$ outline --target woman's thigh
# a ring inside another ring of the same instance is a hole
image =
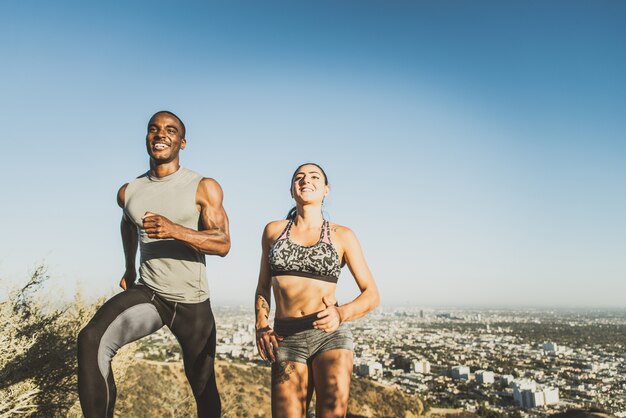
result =
[[[306,412],[308,380],[309,380],[307,364],[293,361],[283,360],[272,363],[272,416],[275,418],[296,418],[305,417]]]
[[[316,355],[312,361],[311,366],[316,395],[316,418],[337,417],[345,417],[347,410],[351,378],[353,366],[353,351],[346,349],[332,349]]]

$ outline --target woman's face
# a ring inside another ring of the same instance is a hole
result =
[[[294,175],[291,188],[292,196],[296,201],[303,203],[321,203],[326,195],[329,193],[329,188],[326,184],[326,180],[320,168],[312,164],[300,166]]]

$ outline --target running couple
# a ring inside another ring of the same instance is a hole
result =
[[[113,417],[116,391],[110,362],[120,347],[150,334],[167,325],[179,341],[183,355],[185,372],[195,397],[198,417],[220,417],[221,404],[214,373],[216,329],[210,304],[204,254],[224,256],[230,251],[229,221],[222,204],[223,194],[218,182],[179,166],[179,152],[186,147],[185,126],[179,117],[169,111],[160,111],[153,115],[148,124],[146,146],[150,159],[150,171],[120,188],[117,202],[123,210],[121,229],[126,269],[119,285],[125,290],[111,298],[100,308],[78,336],[78,387],[82,410],[86,417]],[[263,232],[261,265],[255,299],[257,345],[260,356],[272,363],[272,416],[277,417],[305,417],[313,392],[316,392],[316,418],[346,416],[352,366],[352,334],[343,323],[363,316],[379,304],[378,291],[354,233],[348,228],[329,222],[322,217],[322,202],[329,192],[328,178],[318,164],[303,164],[293,173],[290,189],[295,205],[285,220],[270,222]],[[359,296],[352,302],[339,306],[334,295],[340,269],[347,264],[360,290]],[[268,324],[272,287],[276,304],[274,329]],[[139,281],[137,277],[135,261],[138,245],[140,250]]]

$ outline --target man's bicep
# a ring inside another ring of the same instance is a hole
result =
[[[219,229],[228,234],[228,218],[225,210],[223,206],[223,193],[221,188],[215,180],[206,178],[202,180],[200,187],[201,199],[201,216],[204,229]]]
[[[228,234],[229,227],[228,218],[226,213],[222,205],[207,205],[203,212],[202,216],[204,229],[218,229]]]

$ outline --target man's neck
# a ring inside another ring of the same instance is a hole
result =
[[[160,164],[156,163],[152,160],[150,162],[150,175],[158,178],[165,177],[174,173],[180,168],[180,165],[178,159],[170,162]]]

